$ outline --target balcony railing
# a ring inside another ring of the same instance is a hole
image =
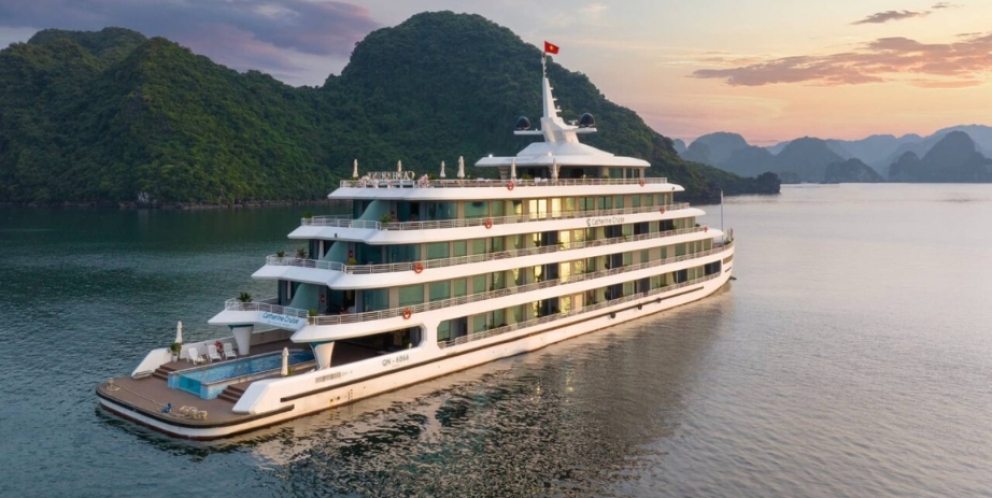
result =
[[[376,230],[414,230],[448,228],[458,228],[484,226],[489,222],[495,225],[579,218],[613,216],[629,214],[642,214],[661,210],[670,211],[685,209],[689,207],[689,203],[675,203],[666,205],[624,208],[605,210],[592,210],[552,213],[540,213],[495,217],[470,218],[446,220],[395,222],[383,223],[379,221],[350,219],[340,216],[318,216],[300,219],[303,226],[316,226],[369,229]]]
[[[506,187],[510,180],[488,179],[444,179],[430,180],[406,178],[402,179],[382,179],[362,178],[355,180],[342,180],[339,186],[343,188],[484,188]],[[555,180],[547,179],[517,179],[511,180],[515,187],[583,186],[612,185],[639,185],[642,181],[646,184],[668,184],[666,177],[647,177],[645,178],[603,178],[559,179]]]
[[[706,227],[694,227],[690,228],[596,240],[536,247],[511,251],[504,251],[482,254],[422,261],[423,269],[433,269],[475,263],[578,249],[675,236],[706,231]],[[330,270],[353,274],[374,274],[404,271],[412,271],[416,262],[405,262],[365,265],[348,265],[339,262],[275,256],[271,255],[266,258],[266,264],[274,266],[289,266]]]
[[[442,349],[492,337],[541,324],[552,322],[610,307],[615,305],[665,293],[711,280],[721,275],[719,272],[703,277],[627,296],[595,304],[591,306],[575,309],[565,313],[557,313],[513,324],[507,325],[470,334],[447,341],[439,341],[438,345]]]
[[[573,275],[567,280],[556,279],[459,297],[379,311],[338,315],[310,317],[310,325],[331,325],[357,323],[401,316],[408,307],[412,313],[435,310],[485,300],[504,297],[511,294],[525,292],[594,279],[687,260],[694,259],[720,253],[731,247],[734,243],[730,242],[707,251],[625,266],[618,268]]]
[[[275,304],[276,298],[261,301],[243,302],[236,298],[232,298],[225,302],[225,310],[240,311],[261,311],[303,318],[308,318],[308,311],[294,308],[286,307]]]

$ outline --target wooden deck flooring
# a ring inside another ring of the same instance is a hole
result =
[[[112,383],[102,383],[97,388],[98,395],[146,415],[169,422],[202,427],[231,424],[255,418],[257,415],[233,413],[232,409],[237,398],[254,381],[230,385],[232,396],[224,396],[208,400],[182,390],[169,388],[167,382],[166,372],[194,368],[193,364],[185,360],[165,363],[156,371],[159,375],[136,379],[126,376],[114,378]],[[377,352],[368,348],[343,342],[336,345],[332,360],[332,365],[341,365],[377,356]],[[263,344],[253,345],[249,358],[281,350],[287,346],[291,351],[304,349],[305,347],[287,340]],[[180,414],[180,409],[184,406],[194,407],[199,411],[207,411],[206,419],[193,419]],[[171,410],[169,414],[163,414],[162,409],[171,402]],[[213,361],[214,364],[221,364],[232,360]]]

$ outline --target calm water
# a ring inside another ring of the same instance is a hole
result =
[[[213,335],[204,325],[225,299],[244,291],[268,297],[269,286],[248,279],[267,254],[296,248],[284,237],[296,224],[301,208],[211,212],[155,212],[2,210],[0,218],[0,496],[173,496],[189,493],[216,496],[883,496],[938,497],[992,496],[992,186],[843,186],[786,188],[779,198],[728,198],[726,222],[738,234],[737,282],[709,300],[541,350],[222,443],[179,443],[99,413],[92,389],[105,378],[129,372],[149,349],[170,343],[176,320],[183,320],[190,340]],[[719,209],[710,207],[709,224],[719,225]]]

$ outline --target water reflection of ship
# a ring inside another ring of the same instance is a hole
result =
[[[582,483],[584,495],[593,495],[599,485],[637,475],[634,462],[647,451],[646,444],[669,437],[682,422],[686,398],[705,366],[706,353],[724,328],[723,316],[733,310],[730,295],[723,291],[708,300],[548,347],[543,353],[514,357],[395,392],[390,403],[383,397],[364,400],[341,410],[324,413],[279,426],[291,428],[292,438],[282,437],[255,445],[252,452],[271,464],[281,466],[286,478],[325,483],[334,492],[360,492],[376,489],[378,493],[442,485],[446,494],[524,494],[547,485],[564,489]],[[369,473],[369,469],[402,468],[406,471]],[[480,482],[492,488],[480,492]]]

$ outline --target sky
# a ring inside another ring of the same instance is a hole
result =
[[[129,27],[151,36],[164,36],[237,70],[259,69],[291,85],[321,85],[329,74],[340,74],[355,44],[373,30],[398,24],[417,12],[444,10],[479,14],[516,32],[524,41],[541,47],[545,39],[562,47],[555,61],[589,76],[609,100],[635,110],[656,132],[688,141],[714,131],[737,131],[753,144],[766,145],[803,136],[856,140],[872,134],[930,133],[942,127],[974,123],[991,125],[992,35],[992,2],[987,0],[933,1],[836,0],[829,2],[782,0],[645,0],[601,1],[528,0],[0,0],[0,47],[29,39],[40,28],[97,30],[107,26]]]

